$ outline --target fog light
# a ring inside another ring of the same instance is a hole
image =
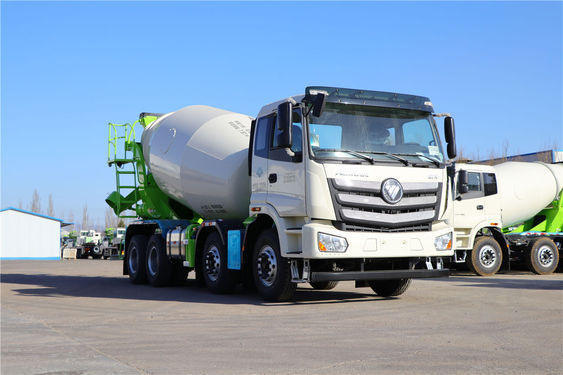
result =
[[[450,250],[452,247],[452,232],[436,237],[434,242],[435,244],[435,248],[438,250]]]
[[[342,237],[334,236],[322,233],[318,233],[318,245],[319,251],[324,252],[345,252],[348,246],[346,239]]]

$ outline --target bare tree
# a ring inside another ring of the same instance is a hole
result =
[[[48,203],[47,215],[53,217],[54,217],[54,208],[52,194],[49,194]]]
[[[117,218],[114,213],[112,209],[108,207],[106,207],[105,214],[105,227],[108,228],[110,227],[115,228],[117,224]]]
[[[72,223],[74,224],[71,224],[70,228],[74,230],[76,230],[76,225],[75,227],[74,220],[74,215],[71,209],[69,215],[68,219],[70,223]]]
[[[19,199],[18,206],[19,209],[24,209],[23,203],[21,199]]]
[[[501,155],[502,161],[507,161],[508,159],[509,142],[508,139],[505,138],[502,145],[502,153]]]
[[[32,196],[30,211],[37,213],[41,213],[41,204],[39,195],[37,189],[35,189]]]
[[[89,222],[88,211],[88,207],[86,203],[83,208],[82,223],[82,230],[87,230],[88,228]]]

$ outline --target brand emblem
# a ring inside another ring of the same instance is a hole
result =
[[[381,187],[382,197],[387,203],[394,204],[398,203],[402,199],[403,195],[403,188],[401,184],[396,179],[390,178],[383,181]]]

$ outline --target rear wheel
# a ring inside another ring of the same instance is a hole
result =
[[[253,274],[257,290],[261,297],[269,301],[286,301],[291,299],[294,295],[297,285],[291,281],[290,263],[288,259],[281,257],[277,232],[273,229],[268,229],[260,234],[256,242],[253,255]]]
[[[147,249],[146,268],[147,278],[150,284],[154,286],[164,286],[170,284],[172,273],[172,266],[166,252],[165,242],[162,236],[157,234],[151,236],[148,242]]]
[[[378,295],[382,297],[387,297],[398,296],[402,294],[407,290],[411,283],[411,279],[405,279],[379,280],[373,280],[368,282],[372,290]]]
[[[466,258],[467,264],[471,271],[481,276],[491,276],[498,272],[502,264],[502,253],[499,243],[492,237],[484,236],[476,239],[471,254],[471,256]]]
[[[557,268],[559,261],[559,252],[556,244],[551,239],[543,237],[545,238],[540,238],[534,241],[527,259],[528,266],[531,271],[537,274],[544,275],[553,273]]]
[[[146,259],[147,237],[146,235],[138,234],[133,236],[130,242],[127,255],[127,262],[129,277],[131,282],[137,284],[142,284],[147,282],[146,267]]]
[[[213,232],[207,237],[202,255],[202,273],[203,279],[206,285],[212,293],[222,294],[232,292],[236,284],[236,279],[234,271],[228,269],[227,264],[227,251],[221,240],[220,236],[217,232]]]
[[[317,290],[329,290],[333,289],[338,285],[338,281],[325,281],[323,282],[310,282],[311,287],[312,287]]]

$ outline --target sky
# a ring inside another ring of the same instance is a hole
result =
[[[494,153],[525,153],[563,147],[563,2],[267,2],[1,2],[1,11],[1,194],[0,209],[21,204],[27,209],[36,188],[44,211],[51,193],[56,217],[81,223],[83,208],[87,204],[91,224],[104,225],[105,199],[115,188],[115,169],[107,167],[108,122],[122,123],[135,121],[140,112],[170,112],[188,105],[203,104],[255,116],[263,105],[304,91],[305,86],[316,85],[398,92],[426,96],[432,100],[436,112],[449,112],[455,117],[457,144],[464,154],[483,159]]]

